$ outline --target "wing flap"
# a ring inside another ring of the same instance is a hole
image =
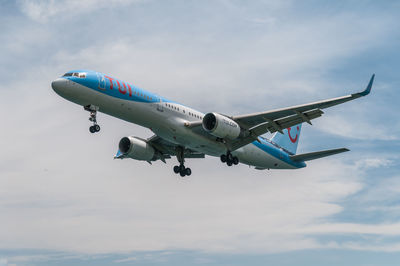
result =
[[[323,111],[319,109],[314,109],[316,110],[312,110],[301,113],[296,114],[278,119],[274,120],[270,120],[269,122],[265,122],[250,129],[251,132],[256,135],[260,135],[264,134],[269,131],[269,132],[273,133],[277,131],[281,131],[286,128],[305,122],[307,122],[311,120],[321,116],[323,113]]]
[[[262,135],[268,132],[274,133],[275,131],[282,132],[283,129],[305,122],[308,122],[309,120],[314,119],[322,115],[324,113],[320,110],[316,109],[312,110],[302,113],[300,113],[279,119],[275,120],[271,120],[267,122],[262,123],[250,129],[248,135],[231,142],[227,142],[227,144],[231,150],[235,150],[248,144],[258,139],[258,136]]]
[[[314,152],[295,155],[290,156],[291,160],[296,161],[308,161],[325,157],[333,155],[340,153],[349,151],[349,149],[345,148],[340,148],[336,149],[326,150]]]

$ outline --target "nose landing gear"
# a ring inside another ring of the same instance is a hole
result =
[[[98,109],[99,111],[99,107],[91,105],[89,105],[84,107],[85,110],[90,112],[90,114],[89,121],[93,122],[93,125],[89,127],[89,131],[92,133],[95,133],[100,131],[100,127],[97,123],[97,118],[96,120],[97,114]]]
[[[230,151],[227,151],[227,154],[222,154],[220,157],[221,162],[225,163],[229,166],[236,165],[240,162],[239,161],[238,157],[232,155]]]
[[[100,126],[97,124],[94,125],[89,127],[89,131],[92,133],[95,133],[100,131]]]

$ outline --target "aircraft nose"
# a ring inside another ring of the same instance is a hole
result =
[[[56,92],[60,92],[65,86],[65,79],[59,78],[57,79],[53,81],[52,81],[51,85],[54,91]]]

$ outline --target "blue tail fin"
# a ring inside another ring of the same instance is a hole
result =
[[[299,124],[292,127],[283,130],[283,134],[276,132],[273,136],[271,140],[271,141],[275,143],[281,147],[294,154],[296,154],[298,144],[300,135],[301,128],[302,124]]]

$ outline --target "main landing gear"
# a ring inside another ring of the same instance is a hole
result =
[[[227,154],[223,154],[220,156],[221,162],[225,163],[229,166],[236,165],[240,162],[239,161],[238,157],[232,155],[230,151],[227,151]]]
[[[100,127],[97,123],[97,118],[96,120],[97,112],[100,109],[96,106],[90,105],[84,107],[85,110],[90,112],[90,114],[89,121],[93,122],[93,125],[89,127],[89,131],[92,133],[95,133],[100,131]]]
[[[184,148],[180,147],[178,147],[176,151],[176,154],[178,161],[180,164],[173,167],[173,169],[174,173],[178,174],[179,173],[181,177],[188,176],[190,176],[192,172],[190,168],[186,168],[184,165]]]
[[[192,173],[190,168],[187,168],[182,164],[178,165],[175,165],[173,169],[176,174],[178,174],[179,173],[181,177],[188,176],[192,175],[190,174]]]

